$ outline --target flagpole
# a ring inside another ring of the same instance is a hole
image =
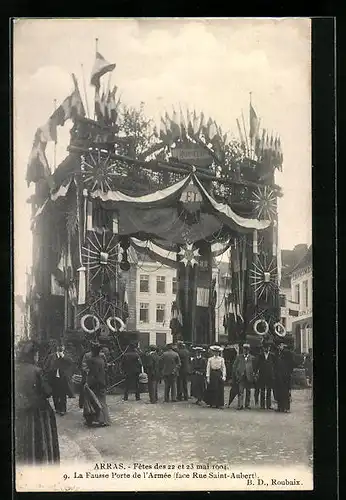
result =
[[[94,106],[94,120],[96,120],[96,100],[97,92],[99,92],[99,87],[98,89],[95,85],[95,89]],[[98,50],[98,38],[95,38],[95,57],[97,56]]]
[[[247,134],[246,130],[244,117],[243,110],[241,112],[243,127],[244,129],[245,139],[247,150],[248,156],[249,154],[249,148]]]
[[[86,105],[87,114],[88,118],[90,118],[90,114],[89,110],[88,101],[86,90],[85,76],[84,72],[84,68],[83,64],[81,64],[82,76],[83,86],[84,94]]]
[[[253,137],[250,137],[251,125],[251,116],[252,98],[252,91],[250,91],[249,94],[249,123],[250,127],[249,134],[250,147],[251,151],[251,159],[253,159]]]

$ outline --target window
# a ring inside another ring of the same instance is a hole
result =
[[[156,345],[159,346],[165,346],[166,344],[166,332],[157,332],[156,335]]]
[[[178,278],[174,277],[172,279],[172,294],[176,295],[177,291],[177,279]]]
[[[279,297],[279,301],[280,307],[286,307],[286,298],[285,294],[280,294]]]
[[[282,325],[286,328],[286,317],[282,317],[281,320]]]
[[[149,323],[149,304],[147,303],[140,303],[140,322],[145,323]]]
[[[163,323],[165,320],[165,304],[157,304],[156,311],[156,323]]]
[[[303,282],[303,287],[304,303],[305,307],[308,308],[309,302],[309,293],[308,286],[308,282],[307,280]]]
[[[298,284],[296,285],[295,286],[295,302],[300,304],[300,285]]]
[[[157,276],[157,284],[156,289],[157,293],[165,293],[165,276]]]
[[[140,292],[149,292],[149,275],[140,274]]]

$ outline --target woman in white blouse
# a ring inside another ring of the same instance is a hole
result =
[[[207,404],[211,407],[219,408],[223,409],[224,405],[224,383],[226,379],[226,367],[224,359],[221,355],[222,351],[222,347],[218,346],[211,346],[210,349],[213,354],[208,360],[206,371],[206,375],[208,387],[205,400]]]

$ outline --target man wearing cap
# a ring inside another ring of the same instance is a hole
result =
[[[177,378],[181,364],[180,358],[177,352],[173,349],[173,345],[169,344],[164,352],[161,357],[160,362],[160,370],[163,376],[165,385],[164,394],[164,402],[169,402],[169,396],[171,395],[172,402],[176,402]]]
[[[181,365],[179,371],[177,379],[177,400],[180,401],[184,398],[186,402],[188,399],[188,386],[187,388],[188,381],[188,377],[190,373],[190,354],[186,347],[184,343],[178,340],[177,347],[177,351],[180,358]]]
[[[287,348],[286,344],[281,342],[278,346],[278,351],[276,357],[275,356],[274,370],[276,393],[277,404],[278,406],[276,411],[281,412],[286,412],[286,413],[290,411],[290,400],[291,378],[292,373],[293,369],[293,358],[292,353]]]
[[[224,359],[221,355],[223,350],[221,346],[210,346],[210,351],[212,352],[212,356],[208,359],[206,371],[206,377],[208,386],[207,388],[205,402],[211,407],[223,409],[224,405],[224,383],[226,379],[226,367]]]
[[[254,357],[250,353],[250,345],[246,343],[247,344],[243,344],[243,353],[238,355],[234,363],[233,368],[233,374],[235,382],[238,384],[238,410],[242,410],[244,407],[244,389],[245,391],[245,408],[250,410],[250,405],[251,389],[254,383]]]
[[[194,352],[194,356],[191,363],[192,372],[191,381],[191,396],[196,398],[196,404],[199,405],[203,399],[205,390],[205,381],[207,361],[203,356],[202,358],[202,353],[205,350],[201,347],[198,346],[193,348]]]
[[[262,351],[259,355],[256,361],[256,368],[257,386],[260,391],[260,405],[261,409],[268,408],[266,409],[271,409],[271,395],[274,382],[274,365],[275,361],[274,356],[270,351],[270,344],[266,342],[262,344]]]
[[[160,368],[159,363],[160,359],[158,354],[158,350],[156,346],[149,346],[149,349],[144,359],[145,369],[146,374],[147,372],[148,378],[148,388],[150,403],[156,404],[158,400],[158,382],[160,378]]]

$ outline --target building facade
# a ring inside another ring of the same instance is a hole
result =
[[[313,322],[312,313],[313,291],[312,262],[312,249],[311,245],[306,254],[298,264],[292,271],[291,276],[291,293],[294,300],[297,305],[298,315],[292,320],[292,332],[294,336],[296,349],[298,353],[308,353],[313,347]]]
[[[172,334],[170,327],[172,305],[176,298],[177,288],[177,271],[173,268],[153,261],[142,256],[137,256],[134,252],[129,255],[131,267],[128,273],[126,286],[129,316],[127,322],[127,330],[138,330],[141,348],[145,348],[149,345],[155,345],[162,346],[173,341]],[[225,311],[225,302],[226,284],[223,276],[228,268],[228,263],[223,263],[213,267],[212,276],[215,280],[215,288],[217,295],[217,301],[215,309],[215,342],[226,340],[223,323]]]

